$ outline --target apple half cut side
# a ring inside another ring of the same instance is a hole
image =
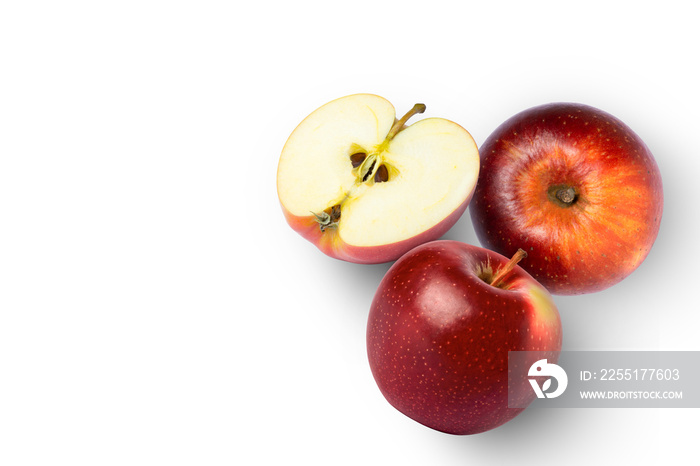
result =
[[[406,121],[417,113],[423,113],[425,105],[417,104],[398,121],[393,105],[383,98],[369,94],[355,94],[335,100],[314,111],[293,131],[282,150],[277,173],[278,196],[286,219],[291,227],[329,256],[356,263],[380,263],[395,260],[415,246],[438,238],[451,228],[466,210],[476,186],[480,165],[478,148],[470,134],[458,124],[442,118],[427,118],[407,126]]]

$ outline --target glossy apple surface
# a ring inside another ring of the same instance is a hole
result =
[[[451,434],[474,434],[492,429],[512,419],[524,409],[508,408],[508,351],[551,351],[550,361],[556,361],[562,342],[562,330],[558,311],[548,291],[517,265],[504,275],[498,272],[507,270],[508,259],[488,250],[456,241],[435,241],[417,247],[399,259],[389,270],[381,282],[372,302],[367,329],[367,348],[370,367],[380,390],[391,405],[412,419],[434,429]],[[528,383],[518,386],[516,395],[519,399],[532,401],[535,395]]]
[[[600,291],[620,282],[638,267],[647,256],[658,234],[663,208],[663,193],[661,176],[654,158],[645,144],[628,126],[613,116],[595,108],[579,104],[555,103],[528,109],[509,119],[493,132],[481,147],[481,174],[469,212],[481,245],[508,256],[519,248],[525,249],[529,256],[523,267],[552,293],[570,295]]]
[[[378,263],[392,261],[419,244],[438,238],[453,226],[466,209],[475,188],[479,167],[478,149],[470,134],[456,123],[440,118],[426,118],[410,125],[405,124],[410,117],[425,110],[425,105],[418,104],[400,119],[396,118],[394,107],[386,100],[376,95],[357,94],[335,100],[317,109],[296,128],[284,146],[279,163],[277,177],[277,191],[285,218],[291,227],[329,256],[356,263]]]

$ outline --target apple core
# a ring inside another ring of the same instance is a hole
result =
[[[371,184],[389,181],[389,170],[383,160],[382,154],[387,150],[389,142],[405,127],[405,123],[415,114],[423,113],[426,108],[425,104],[418,103],[400,119],[395,122],[390,129],[383,143],[377,146],[374,151],[361,150],[352,154],[350,159],[352,170],[356,177],[356,186],[369,182]],[[343,202],[350,197],[349,193],[341,202],[320,213],[312,212],[319,227],[321,232],[325,232],[327,228],[337,226],[339,220],[340,220]],[[353,142],[353,146],[360,146]]]

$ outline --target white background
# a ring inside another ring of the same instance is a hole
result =
[[[467,464],[640,464],[688,462],[695,450],[699,410],[532,409],[498,429],[475,436],[452,436],[432,431],[401,415],[383,399],[371,376],[365,353],[365,323],[374,290],[389,265],[362,266],[329,259],[286,226],[276,196],[275,179],[278,156],[288,135],[306,115],[329,100],[355,92],[371,92],[388,98],[401,114],[418,101],[427,104],[426,115],[452,119],[469,130],[479,145],[503,120],[528,107],[554,101],[574,101],[596,106],[622,119],[644,139],[658,160],[665,187],[665,209],[659,237],[647,261],[627,279],[608,291],[579,297],[556,297],[564,325],[564,350],[699,350],[698,265],[697,233],[700,223],[697,197],[699,105],[698,30],[691,3],[665,1],[650,9],[641,2],[304,2],[119,1],[3,2],[0,8],[0,465],[20,465]],[[468,214],[445,237],[477,244]]]

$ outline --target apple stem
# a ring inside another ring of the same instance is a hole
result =
[[[547,194],[550,201],[562,208],[567,208],[576,204],[578,200],[578,193],[575,187],[565,184],[559,184],[548,187]]]
[[[416,114],[422,114],[426,109],[426,105],[421,103],[416,103],[410,111],[405,114],[402,118],[394,123],[389,132],[386,138],[386,141],[390,141],[401,129],[404,125],[410,118]]]
[[[513,269],[521,260],[527,257],[527,253],[522,249],[518,249],[518,250],[504,267],[500,268],[490,284],[493,286],[498,287],[502,281]]]
[[[565,204],[571,204],[575,200],[576,192],[571,186],[567,188],[562,188],[558,190],[555,195],[558,200]]]

